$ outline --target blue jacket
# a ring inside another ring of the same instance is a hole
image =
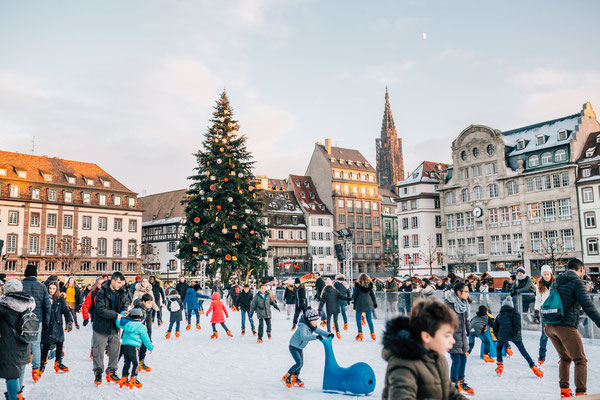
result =
[[[318,328],[313,331],[309,328],[307,324],[308,324],[303,317],[298,324],[297,330],[295,331],[290,340],[290,345],[299,349],[304,349],[310,341],[318,339],[316,335],[320,335],[323,337],[327,337],[329,333]]]
[[[153,351],[153,346],[143,321],[137,321],[127,318],[120,318],[115,321],[117,327],[123,329],[122,342],[123,345],[128,345],[140,348],[143,343],[149,351]]]
[[[194,290],[192,287],[188,288],[185,294],[184,303],[184,307],[188,310],[198,309],[199,308],[199,304],[198,299],[206,299],[210,300],[210,297],[199,293]]]

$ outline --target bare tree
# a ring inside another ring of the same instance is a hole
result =
[[[467,250],[465,246],[460,246],[457,248],[456,259],[458,260],[458,264],[455,265],[454,270],[457,272],[462,273],[463,277],[464,279],[466,275],[466,273],[471,271],[471,265],[467,263],[467,256],[468,258]]]
[[[419,251],[422,259],[425,263],[429,265],[430,275],[433,275],[433,264],[439,259],[440,250],[437,245],[437,244],[432,241],[429,235],[423,244],[423,248]]]
[[[80,273],[80,266],[82,259],[91,256],[92,247],[91,244],[83,243],[81,239],[70,236],[63,236],[57,245],[55,260],[61,264],[63,270],[70,270],[72,274]]]
[[[157,270],[154,266],[158,265],[158,270],[160,270],[159,249],[154,245],[148,242],[144,242],[138,246],[138,251],[140,255],[143,268],[145,272],[157,272]]]
[[[549,238],[546,236],[544,236],[541,241],[540,246],[540,251],[538,252],[534,251],[534,254],[538,254],[544,257],[545,263],[550,264],[552,268],[554,275],[556,272],[556,266],[557,262],[565,258],[568,252],[565,249],[564,243],[564,239],[562,236],[559,238]]]

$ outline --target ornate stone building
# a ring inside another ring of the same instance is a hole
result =
[[[376,140],[376,151],[377,175],[380,186],[394,191],[394,186],[400,181],[404,179],[404,170],[402,152],[402,139],[398,138],[390,106],[388,92],[386,87],[385,102],[385,108],[381,131],[381,137]]]

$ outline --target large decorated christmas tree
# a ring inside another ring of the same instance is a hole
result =
[[[267,232],[266,226],[262,222],[262,201],[254,185],[251,156],[246,147],[246,136],[238,135],[239,125],[234,119],[227,96],[224,91],[217,102],[211,123],[203,142],[203,148],[195,154],[198,164],[194,169],[195,175],[188,177],[192,182],[187,193],[184,231],[179,244],[178,257],[183,260],[186,271],[192,273],[198,271],[200,260],[206,260],[206,274],[213,278],[218,271],[225,283],[234,274],[246,279],[249,272],[256,273],[267,267],[264,259],[266,252],[263,245]]]

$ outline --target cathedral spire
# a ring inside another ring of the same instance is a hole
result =
[[[377,172],[379,185],[393,189],[393,186],[404,178],[404,173],[402,151],[402,139],[398,139],[389,101],[389,93],[386,85],[384,114],[381,128],[380,137],[376,139],[377,167]]]
[[[396,130],[393,118],[389,101],[389,96],[387,87],[386,85],[385,102],[385,106],[383,119],[381,131],[381,139],[384,140],[388,139],[392,140],[396,140],[397,137]]]

